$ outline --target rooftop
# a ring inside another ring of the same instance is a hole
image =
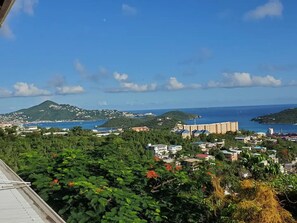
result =
[[[54,211],[29,187],[30,183],[24,181],[10,168],[1,160],[0,161],[0,222],[11,223],[19,223],[17,222],[26,223],[32,222],[45,223],[65,223],[65,221]]]
[[[0,0],[0,28],[3,23],[7,15],[13,4],[15,0]]]

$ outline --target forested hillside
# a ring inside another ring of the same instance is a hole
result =
[[[40,104],[26,109],[22,109],[17,111],[1,115],[0,116],[0,121],[9,122],[13,121],[14,122],[18,121],[21,122],[49,121],[62,121],[69,120],[67,121],[80,120],[89,120],[108,119],[118,117],[123,117],[125,113],[120,111],[114,110],[88,110],[67,104],[59,104],[52,101],[47,100]]]
[[[256,121],[260,123],[275,124],[297,124],[297,108],[292,108],[294,109],[287,109],[280,112],[266,115],[257,117],[252,119],[254,121]]]
[[[287,200],[286,195],[292,201],[296,201],[297,195],[297,177],[293,175],[280,175],[274,168],[265,168],[259,164],[261,156],[256,159],[249,157],[247,152],[245,160],[231,163],[216,155],[217,159],[214,163],[202,162],[196,170],[177,164],[168,164],[154,157],[151,152],[145,149],[147,143],[175,145],[183,145],[183,150],[175,157],[190,156],[200,152],[191,145],[191,140],[182,138],[178,135],[166,131],[156,130],[148,132],[139,132],[127,131],[118,136],[111,135],[107,137],[98,138],[90,132],[75,127],[67,136],[42,135],[45,130],[23,136],[17,136],[14,129],[0,130],[0,157],[15,170],[24,180],[32,182],[33,189],[68,222],[92,223],[103,222],[249,222],[276,222],[268,219],[278,219],[278,222],[295,222],[290,213],[281,206],[285,205],[295,215],[296,207]],[[211,141],[222,138],[226,138],[226,146],[233,145],[240,145],[234,139],[234,133],[225,135],[214,135],[204,136],[200,139]],[[246,168],[254,174],[252,179],[244,180],[240,177],[239,172],[242,168]],[[230,192],[229,196],[224,193],[226,187]],[[283,199],[281,205],[276,195]],[[289,182],[292,187],[287,187]]]
[[[147,116],[139,118],[135,118],[122,117],[114,118],[109,120],[100,127],[109,127],[126,128],[138,126],[146,126],[150,128],[159,129],[170,129],[174,128],[177,123],[181,123],[185,121],[190,119],[197,118],[197,115],[191,114],[186,113],[181,111],[170,111],[158,116]]]

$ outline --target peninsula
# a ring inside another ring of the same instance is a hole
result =
[[[269,124],[296,124],[297,122],[297,108],[290,108],[292,109],[287,109],[277,113],[274,113],[257,117],[252,119],[252,121],[255,121],[260,123]]]
[[[197,118],[197,115],[191,114],[186,113],[181,111],[170,111],[158,116],[147,116],[139,118],[131,117],[122,117],[114,118],[109,120],[101,126],[99,127],[107,127],[124,128],[128,128],[138,126],[146,126],[150,128],[159,129],[171,129],[178,123],[183,123],[184,120],[187,120]]]

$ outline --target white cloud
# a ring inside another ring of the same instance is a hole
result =
[[[61,95],[72,94],[79,94],[84,92],[84,88],[82,86],[78,85],[76,86],[65,86],[57,87],[56,90],[57,90],[57,94],[63,94]]]
[[[168,81],[168,83],[166,87],[167,89],[172,90],[176,90],[183,89],[185,86],[174,77],[170,77]]]
[[[113,75],[115,79],[116,80],[120,82],[125,81],[128,79],[128,75],[124,73],[123,74],[116,72],[115,71]]]
[[[268,75],[263,77],[259,76],[255,76],[252,78],[254,85],[259,86],[266,86],[270,87],[268,86],[276,87],[281,85],[282,84],[281,80],[279,80],[273,77],[273,76]]]
[[[156,90],[157,85],[153,83],[154,84],[143,84],[143,85],[130,82],[123,82],[125,83],[121,83],[122,89],[124,91],[142,92],[152,91]]]
[[[266,4],[259,6],[253,10],[249,11],[244,15],[244,19],[247,20],[257,20],[262,19],[266,17],[281,17],[282,15],[283,10],[283,6],[280,0],[269,0]]]
[[[131,6],[127,4],[122,4],[122,13],[127,16],[132,16],[137,15],[138,12],[136,8]]]
[[[119,88],[108,90],[108,92],[114,92],[112,93],[121,92],[142,92],[153,91],[157,89],[157,84],[153,83],[149,84],[139,84],[128,81],[129,76],[128,75],[128,74],[116,72],[114,72],[113,76],[115,77],[113,78],[119,82],[120,82],[120,88]]]
[[[282,83],[281,80],[277,79],[274,77],[269,75],[263,76],[254,76],[248,73],[242,72],[243,73],[237,72],[231,74],[227,73],[223,74],[223,80],[220,82],[211,81],[208,83],[208,87],[214,88],[215,87],[236,88],[241,87],[254,87],[258,86],[269,87],[276,87],[281,86]]]
[[[51,93],[49,91],[37,88],[34,84],[30,84],[22,82],[18,82],[13,86],[15,91],[14,91],[13,95],[19,97],[36,96],[41,96],[50,95]]]

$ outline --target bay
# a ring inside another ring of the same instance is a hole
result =
[[[275,132],[290,133],[297,133],[297,125],[289,124],[260,124],[256,122],[251,121],[252,118],[259,116],[277,112],[281,111],[285,109],[297,107],[297,104],[285,104],[283,105],[268,105],[246,106],[220,107],[196,108],[184,108],[162,109],[156,109],[134,110],[128,112],[141,113],[152,113],[156,115],[159,115],[169,111],[177,110],[198,115],[202,117],[201,118],[186,121],[187,124],[203,124],[220,122],[231,121],[239,121],[239,129],[248,130],[258,132],[266,132],[268,128],[273,128]],[[50,122],[30,123],[25,126],[33,126],[33,125],[45,128],[65,128],[69,129],[76,126],[80,126],[84,129],[95,129],[95,126],[99,126],[105,123],[107,120],[98,120],[94,121],[88,121],[66,122]],[[103,130],[108,130],[106,129],[100,129]]]

